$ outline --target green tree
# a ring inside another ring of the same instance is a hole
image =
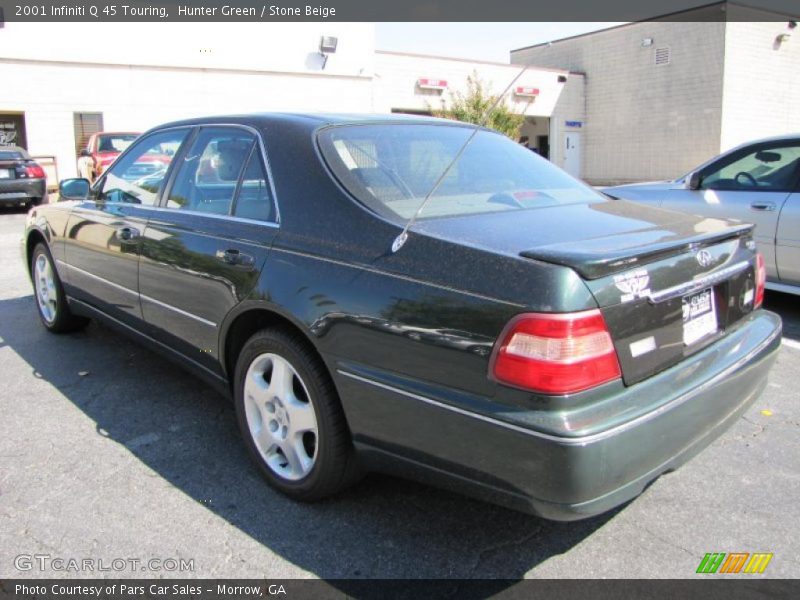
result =
[[[465,93],[449,91],[449,103],[442,97],[440,109],[431,109],[434,116],[464,122],[478,124],[484,121],[487,112],[497,100],[498,95],[491,93],[475,72],[467,78],[467,88]],[[501,100],[490,114],[486,124],[490,128],[502,133],[516,141],[519,136],[520,128],[524,122],[524,115],[513,112],[505,100]]]

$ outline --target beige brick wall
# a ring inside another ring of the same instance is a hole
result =
[[[723,57],[726,23],[646,22],[638,23],[544,45],[512,52],[511,61],[516,63],[566,69],[585,73],[586,124],[583,130],[583,178],[595,184],[674,178],[719,152],[722,103]],[[670,64],[655,66],[655,50],[668,47],[671,53]],[[653,38],[652,46],[641,47],[644,38]]]
[[[800,51],[800,29],[790,30],[785,22],[745,22],[729,23],[725,43],[726,52],[722,106],[722,127],[721,150],[725,150],[746,141],[773,135],[800,132]],[[776,37],[781,34],[790,34],[790,38],[781,44],[776,43]]]

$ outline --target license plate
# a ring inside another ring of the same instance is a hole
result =
[[[7,179],[12,177],[12,174],[11,170],[7,169],[0,169],[0,179]]]
[[[691,345],[706,336],[715,333],[718,327],[713,290],[709,288],[683,298],[683,340],[685,345]]]

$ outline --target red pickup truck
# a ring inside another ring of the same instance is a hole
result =
[[[87,144],[87,148],[91,154],[93,165],[93,179],[96,179],[140,134],[136,132],[98,132],[90,136]]]

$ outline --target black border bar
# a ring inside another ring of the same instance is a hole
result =
[[[711,575],[698,579],[676,580],[552,580],[542,579],[508,580],[500,579],[434,580],[340,579],[324,580],[302,579],[229,579],[10,579],[0,580],[0,600],[142,600],[156,598],[168,598],[172,600],[253,600],[261,598],[279,600],[321,600],[349,598],[368,600],[408,600],[448,598],[462,600],[476,600],[485,598],[522,599],[596,600],[702,598],[706,600],[734,600],[756,598],[796,598],[800,596],[800,580],[763,579],[759,576],[748,575],[726,578]]]
[[[710,3],[706,0],[624,0],[468,0],[144,0],[0,0],[0,23],[25,22],[277,22],[331,21],[374,22],[499,22],[593,21],[597,22],[654,20],[697,21],[775,21],[790,20],[800,15],[800,3],[796,0],[743,0]]]

